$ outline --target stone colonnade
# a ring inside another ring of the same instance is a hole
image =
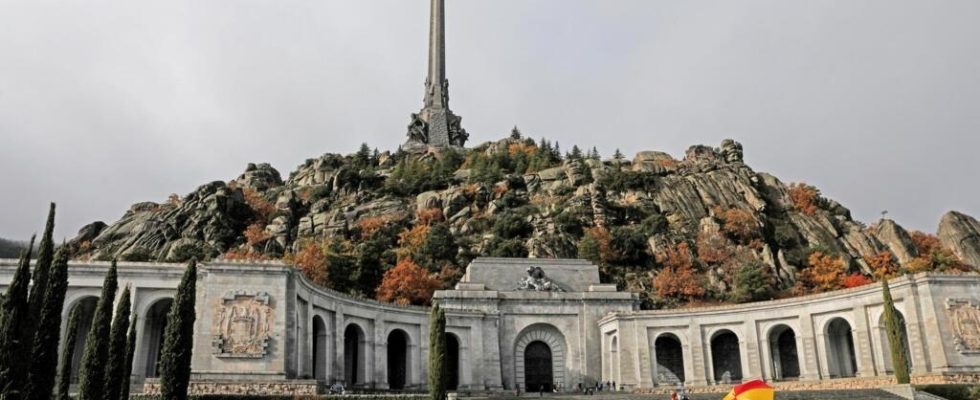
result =
[[[849,377],[879,377],[893,374],[890,353],[882,319],[883,307],[880,285],[874,285],[799,298],[738,305],[676,310],[641,311],[607,316],[598,323],[603,336],[602,347],[604,380],[616,381],[626,388],[648,388],[682,383],[697,386],[729,383],[752,378],[761,378],[771,381],[810,381]],[[919,274],[891,282],[892,293],[907,333],[906,349],[910,357],[912,375],[980,373],[980,279],[976,276],[946,276]]]

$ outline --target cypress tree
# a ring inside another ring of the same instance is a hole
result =
[[[32,285],[29,297],[30,320],[28,326],[30,337],[36,331],[37,321],[44,303],[45,291],[48,285],[48,278],[54,255],[53,235],[55,212],[56,205],[52,202],[49,207],[49,212],[44,232],[39,247],[38,258],[32,276]]]
[[[436,304],[432,309],[429,324],[429,365],[428,386],[430,400],[445,400],[447,396],[446,383],[447,361],[447,346],[445,334],[446,326],[446,319],[444,311]]]
[[[112,314],[112,307],[117,287],[117,262],[113,261],[105,278],[101,295],[96,307],[92,324],[87,337],[80,369],[79,400],[102,400],[105,394],[105,366],[108,358],[109,346],[110,321]]]
[[[120,400],[128,400],[130,395],[129,390],[136,343],[136,340],[138,316],[134,315],[131,323],[127,337],[126,353],[127,353],[124,370],[122,386],[121,384]]]
[[[81,311],[81,307],[75,307],[71,313],[68,322],[64,348],[61,356],[60,369],[58,380],[57,400],[70,400],[70,396],[69,392],[71,381],[71,366],[77,339],[79,319]]]
[[[20,261],[4,298],[0,318],[3,322],[0,332],[0,398],[9,399],[19,398],[26,385],[26,372],[23,367],[25,361],[30,359],[30,354],[24,350],[24,330],[28,312],[28,290],[30,278],[30,259],[34,241],[32,236],[30,246],[21,256]]]
[[[163,347],[161,351],[160,370],[160,383],[162,399],[170,400],[186,400],[191,372],[191,360],[193,348],[193,327],[196,316],[195,311],[197,267],[196,261],[192,261],[188,266],[177,289],[174,301],[168,314]]]
[[[45,290],[46,295],[42,307],[36,334],[33,341],[32,358],[29,364],[29,377],[27,389],[27,400],[50,400],[56,381],[58,362],[58,346],[60,338],[63,306],[68,286],[68,261],[67,246],[62,246],[58,251],[52,264]]]
[[[894,372],[898,384],[910,384],[910,373],[909,369],[908,356],[905,345],[906,341],[905,330],[899,316],[898,311],[895,307],[891,294],[887,278],[882,278],[882,289],[884,304],[884,310],[883,317],[887,334]]]
[[[128,355],[127,346],[127,335],[129,328],[131,310],[130,293],[130,287],[127,285],[122,292],[119,303],[116,308],[116,313],[111,328],[108,361],[105,374],[106,378],[105,400],[117,400],[121,398],[123,390],[129,390],[123,387],[124,375],[129,374],[125,369]]]

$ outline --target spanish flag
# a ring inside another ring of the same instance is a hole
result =
[[[774,388],[762,381],[757,379],[735,386],[731,392],[725,396],[723,400],[774,400],[775,396]]]

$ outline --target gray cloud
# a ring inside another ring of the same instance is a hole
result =
[[[975,154],[980,145],[980,65],[980,1],[847,1],[449,0],[448,57],[453,106],[476,142],[503,137],[515,123],[530,135],[612,151],[664,150],[679,156],[689,144],[717,144],[727,136],[744,142],[749,165],[791,181],[808,181],[851,208],[857,218],[870,222],[884,209],[910,227],[934,232],[940,214],[952,208],[980,216]],[[131,203],[187,192],[205,181],[234,178],[248,162],[270,162],[285,174],[306,159],[327,152],[351,152],[363,141],[388,150],[402,143],[409,113],[421,107],[428,10],[426,0],[226,1],[0,0],[0,203],[0,237],[25,238],[42,227],[47,201],[59,202],[59,236],[70,236],[85,222],[117,219]]]

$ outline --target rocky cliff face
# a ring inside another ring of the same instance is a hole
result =
[[[475,255],[550,257],[590,256],[590,244],[597,242],[605,279],[635,290],[650,290],[650,279],[660,266],[659,255],[687,242],[715,291],[731,290],[732,280],[728,259],[764,266],[776,288],[790,288],[806,264],[806,254],[814,249],[843,258],[851,272],[872,274],[867,259],[887,250],[903,266],[919,255],[908,233],[894,221],[884,220],[871,229],[852,219],[847,209],[806,186],[787,185],[770,174],[756,172],[744,163],[742,145],[728,139],[717,148],[693,145],[680,160],[662,152],[642,151],[631,160],[620,157],[603,161],[587,156],[560,157],[546,144],[516,138],[487,143],[464,152],[431,150],[421,154],[371,154],[363,151],[348,157],[329,153],[300,165],[285,181],[269,164],[250,164],[242,175],[228,183],[212,182],[181,198],[162,203],[137,203],[118,221],[110,225],[99,222],[86,226],[71,243],[78,257],[178,260],[213,257],[230,252],[257,257],[278,257],[299,252],[304,243],[344,239],[356,259],[379,224],[404,233],[421,224],[421,215],[436,208],[459,251],[446,261],[460,269]],[[941,241],[965,262],[980,266],[980,226],[974,218],[951,212],[940,227]],[[384,246],[399,246],[405,255],[408,238],[391,235]],[[390,263],[394,256],[387,254],[382,261]]]
[[[952,250],[954,254],[964,262],[971,265],[980,266],[980,223],[975,218],[955,211],[951,211],[942,218],[939,226],[938,235],[943,246]]]

